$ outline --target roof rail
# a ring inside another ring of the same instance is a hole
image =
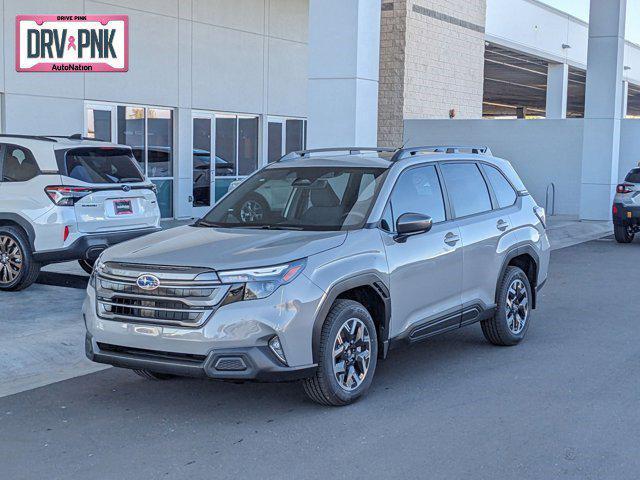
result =
[[[434,145],[430,146],[423,146],[402,148],[397,150],[392,159],[392,161],[396,161],[423,153],[444,153],[448,154],[465,153],[489,155],[492,155],[491,150],[486,146],[452,145]]]
[[[13,134],[0,134],[0,138],[17,138],[37,140],[53,142],[57,142],[57,140],[56,140],[50,136],[36,135]]]
[[[348,154],[355,154],[365,152],[376,152],[380,153],[384,152],[391,153],[396,152],[397,149],[393,148],[377,147],[334,147],[330,148],[324,148],[310,149],[291,152],[280,158],[278,161],[291,159],[308,157],[315,153],[344,152],[348,152]]]

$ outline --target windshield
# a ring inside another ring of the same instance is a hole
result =
[[[71,150],[66,153],[65,160],[66,175],[74,179],[93,184],[110,183],[123,183],[140,182],[145,181],[136,163],[132,153],[130,149],[98,147],[100,148],[84,148]]]
[[[384,178],[386,169],[376,168],[304,167],[294,168],[268,168],[258,172],[243,182],[219,203],[198,223],[202,226],[310,230],[325,230],[329,231],[358,229],[363,227],[369,214]]]

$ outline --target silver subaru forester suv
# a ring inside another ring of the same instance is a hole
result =
[[[545,211],[537,205],[508,161],[493,157],[486,147],[437,146],[396,150],[355,148],[294,152],[258,171],[226,195],[208,214],[193,224],[139,238],[107,249],[97,262],[83,309],[87,329],[86,354],[90,360],[131,369],[149,379],[191,376],[237,381],[274,381],[301,380],[310,399],[325,405],[346,405],[363,395],[371,385],[378,360],[386,358],[390,349],[478,322],[487,340],[496,345],[514,345],[522,341],[529,327],[537,293],[547,278],[550,247],[545,231]]]

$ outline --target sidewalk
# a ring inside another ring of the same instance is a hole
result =
[[[547,218],[547,233],[553,250],[555,250],[604,237],[613,234],[613,227],[611,221],[579,221],[574,217],[558,215]]]

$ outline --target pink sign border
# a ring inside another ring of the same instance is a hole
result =
[[[58,20],[61,15],[16,15],[15,26],[15,67],[17,72],[44,72],[67,73],[118,72],[127,72],[129,67],[129,24],[128,15],[68,15],[72,17],[85,17],[81,19]],[[114,68],[105,63],[76,63],[70,62],[48,63],[41,63],[29,68],[20,68],[20,39],[19,30],[20,22],[25,20],[35,21],[39,26],[46,22],[80,22],[95,21],[99,22],[103,25],[107,25],[110,21],[124,21],[124,66],[121,68]],[[91,66],[93,70],[62,70],[59,72],[52,69],[52,65],[62,65]]]

